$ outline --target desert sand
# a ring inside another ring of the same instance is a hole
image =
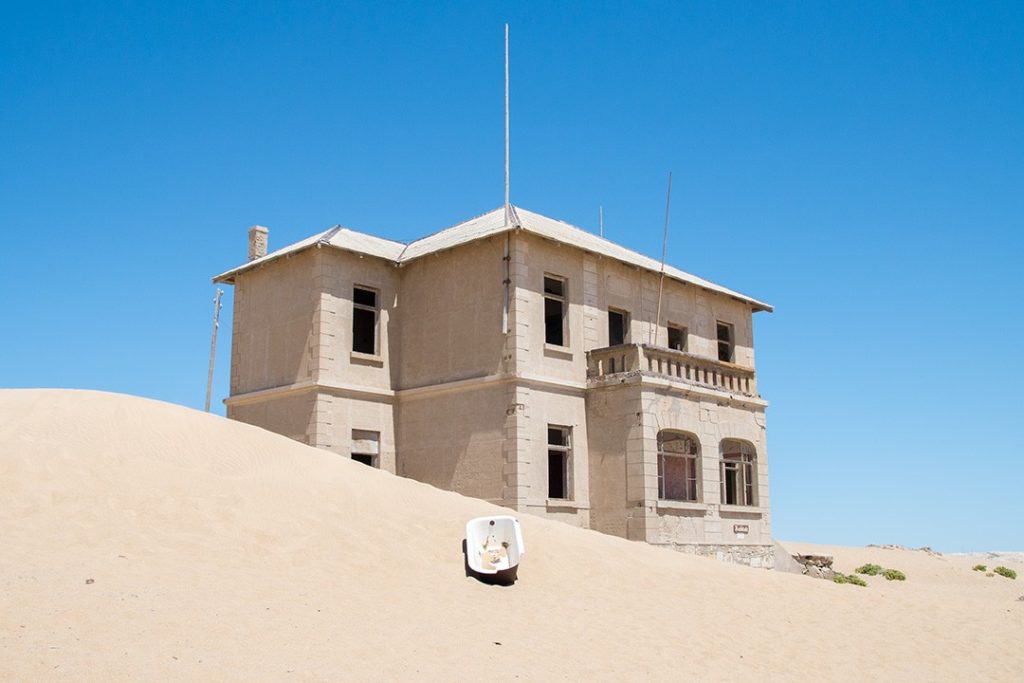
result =
[[[866,588],[720,563],[521,515],[527,551],[514,587],[487,586],[465,576],[461,546],[466,519],[507,510],[384,473],[248,425],[153,400],[86,391],[12,390],[0,392],[0,680],[197,680],[230,681],[487,680],[916,681],[941,680],[1024,681],[1024,565],[1003,561],[1022,575],[1015,581],[970,570],[978,558],[930,555],[926,552],[788,544],[792,551],[833,553],[840,572],[869,561],[906,572],[905,583],[869,577]]]

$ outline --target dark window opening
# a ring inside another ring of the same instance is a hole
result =
[[[549,426],[548,431],[548,498],[564,500],[571,499],[570,478],[571,451],[570,428]]]
[[[355,286],[353,293],[353,351],[372,355],[376,354],[377,326],[378,311],[377,306],[377,295],[375,291]]]
[[[351,459],[355,461],[371,467],[376,467],[376,456],[371,454],[362,454],[352,453]]]
[[[680,351],[686,351],[687,347],[687,329],[683,327],[679,327],[670,325],[668,328],[668,348]]]
[[[609,346],[614,346],[624,344],[626,340],[627,326],[627,315],[625,312],[609,309],[608,314],[608,318]]]
[[[544,284],[545,343],[565,347],[565,281],[557,278],[545,277]]]
[[[734,352],[734,343],[733,326],[727,323],[719,322],[717,324],[718,355],[719,361],[729,362],[733,362]]]

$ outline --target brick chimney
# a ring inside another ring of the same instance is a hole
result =
[[[248,232],[248,260],[251,261],[262,257],[267,254],[269,228],[257,225],[253,225]]]

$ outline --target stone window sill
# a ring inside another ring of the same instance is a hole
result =
[[[353,351],[350,354],[350,360],[352,363],[364,365],[369,365],[377,367],[383,367],[383,357],[379,355],[369,354]]]
[[[544,348],[544,354],[545,356],[569,360],[573,359],[573,353],[569,347],[559,346],[545,343]]]
[[[719,508],[720,512],[727,513],[743,513],[751,515],[760,516],[765,512],[765,509],[757,506],[731,505],[722,504]]]
[[[560,508],[567,509],[589,509],[589,504],[583,502],[565,499],[552,499],[548,498],[544,503],[547,508],[552,509],[556,509]]]
[[[686,501],[662,500],[658,499],[656,503],[657,507],[663,509],[685,510],[700,511],[706,511],[708,507],[706,503]]]

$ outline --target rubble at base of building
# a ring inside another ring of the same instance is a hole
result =
[[[832,568],[833,560],[833,556],[823,555],[809,555],[793,554],[792,558],[804,568],[803,573],[804,575],[822,579],[831,580],[836,576],[836,572]]]
[[[725,562],[730,562],[756,568],[771,569],[774,565],[774,550],[773,546],[757,545],[729,545],[707,544],[673,544],[661,546],[683,553],[713,558]]]

